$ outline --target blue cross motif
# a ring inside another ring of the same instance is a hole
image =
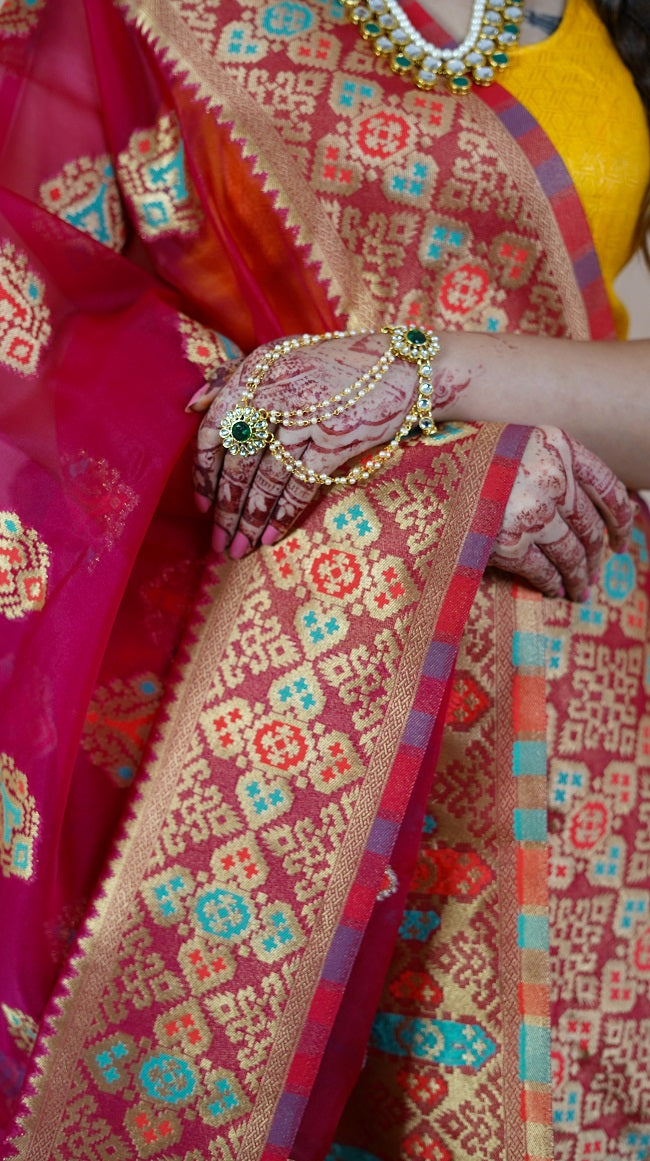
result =
[[[215,1084],[216,1097],[212,1104],[208,1106],[210,1113],[216,1117],[239,1106],[239,1101],[234,1091],[231,1086],[225,1078],[220,1078]]]
[[[462,247],[464,240],[464,232],[439,224],[433,227],[427,252],[427,256],[435,261],[439,261],[445,250],[457,251]]]
[[[343,82],[339,99],[339,104],[347,108],[352,108],[358,98],[369,99],[373,96],[373,87],[359,82],[356,82],[347,80]]]
[[[314,611],[310,610],[303,618],[303,622],[305,626],[309,631],[309,635],[313,642],[317,643],[325,639],[325,634],[318,623],[318,619]],[[324,623],[324,628],[328,635],[330,636],[337,632],[340,627],[339,623],[333,615]]]
[[[120,1041],[116,1041],[113,1045],[99,1053],[95,1058],[97,1064],[106,1082],[110,1084],[114,1083],[120,1079],[120,1075],[119,1070],[115,1068],[113,1061],[128,1056],[128,1050],[125,1044]]]
[[[498,333],[501,328],[501,321],[497,318],[492,316],[488,316],[486,324],[486,329],[487,333]]]
[[[262,944],[265,950],[270,953],[276,950],[279,946],[284,945],[293,941],[294,937],[289,926],[288,921],[282,909],[279,909],[270,915],[271,923],[276,930],[267,936],[262,940]]]
[[[579,614],[579,618],[582,623],[589,624],[598,625],[602,624],[603,618],[603,613],[601,609],[596,608],[592,605],[591,598],[580,606]]]
[[[178,909],[174,900],[174,896],[179,894],[184,886],[183,880],[180,876],[176,876],[166,883],[158,884],[154,889],[154,894],[160,904],[160,909],[165,916],[175,915]]]

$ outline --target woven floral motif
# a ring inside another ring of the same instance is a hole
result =
[[[0,7],[0,38],[21,37],[27,36],[36,26],[46,4],[46,0],[6,0]]]
[[[386,638],[390,658],[407,635],[435,554],[423,531],[416,533],[418,570],[388,551],[404,504],[386,476],[371,483],[357,501],[332,496],[312,525],[260,555],[237,596],[237,613],[221,621],[218,661],[208,666],[209,683],[193,713],[191,733],[171,731],[169,741],[178,751],[178,770],[157,839],[138,877],[131,906],[121,925],[105,987],[89,1022],[83,1051],[72,1078],[72,1094],[61,1128],[63,1142],[90,1119],[100,1149],[116,1157],[167,1157],[190,1149],[198,1127],[217,1157],[237,1153],[262,1084],[267,1082],[291,1000],[323,917],[323,902],[340,870],[341,855],[367,775],[368,723],[363,715],[355,725],[352,689],[338,679],[340,642],[346,626],[372,626],[370,643]],[[139,683],[115,683],[94,702],[84,745],[105,752],[103,761],[117,768],[138,744],[149,706],[140,704]],[[455,429],[449,437],[446,487],[438,496],[442,517],[461,484],[476,434],[471,428],[463,439]],[[372,696],[387,708],[398,677],[394,663]],[[490,1039],[478,1028],[465,1047],[478,1060],[491,1054]],[[388,898],[396,888],[395,875],[384,868],[373,891]],[[102,1101],[118,1102],[123,1114],[107,1134]],[[435,1032],[445,1051],[453,1051],[446,1029]],[[197,639],[216,646],[211,628]],[[266,603],[275,590],[274,615]]]
[[[185,162],[184,146],[176,116],[166,112],[151,128],[135,132],[129,142],[128,148],[119,154],[117,161],[117,177],[123,193],[135,217],[139,233],[147,239],[177,234],[190,235],[196,232],[200,223],[198,205]]]
[[[111,249],[118,251],[122,248],[126,237],[125,221],[111,156],[106,154],[95,157],[81,157],[66,163],[60,172],[42,184],[39,191],[41,203],[44,208]]]
[[[87,713],[82,738],[82,745],[94,764],[119,785],[124,786],[131,782],[140,761],[162,693],[161,683],[153,674],[140,674],[127,679],[116,679],[107,686],[96,689]]]
[[[19,769],[11,756],[6,753],[0,753],[0,812],[2,827],[0,835],[0,871],[4,877],[13,876],[27,880],[33,875],[35,846],[40,824],[40,819],[34,797],[30,792],[26,775]]]
[[[41,358],[48,344],[51,332],[50,311],[45,301],[45,286],[30,267],[27,257],[8,241],[2,241],[0,245],[0,362],[16,373],[27,376],[36,372]]]
[[[0,1006],[11,1036],[21,1050],[28,1054],[33,1050],[38,1029],[38,1025],[34,1019],[19,1009],[3,1003]]]
[[[50,560],[50,551],[34,529],[24,527],[16,512],[0,512],[0,614],[9,620],[21,619],[32,612],[41,610],[45,604]]]
[[[195,320],[179,313],[178,317],[178,327],[182,335],[184,352],[188,360],[202,369],[204,374],[209,377],[230,361],[239,358],[242,352],[229,339],[215,331],[207,328]]]
[[[548,687],[550,703],[550,862],[553,1007],[554,1128],[558,1161],[585,1161],[595,1156],[645,1161],[650,1147],[650,716],[650,670],[648,666],[648,610],[645,595],[649,566],[649,547],[644,525],[633,529],[630,551],[609,557],[586,605],[548,604]]]

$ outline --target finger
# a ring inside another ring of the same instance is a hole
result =
[[[195,412],[200,413],[206,411],[221,392],[232,375],[239,367],[242,361],[238,359],[217,368],[210,380],[206,381],[195,393],[191,398],[185,408],[185,412]]]
[[[541,550],[537,545],[532,544],[519,556],[503,555],[497,551],[491,554],[489,561],[490,565],[508,573],[512,573],[527,580],[532,587],[550,597],[565,596],[565,591],[560,573],[549,558]]]
[[[216,488],[214,504],[214,520],[213,547],[220,552],[236,535],[240,517],[250,487],[258,467],[262,454],[250,456],[235,455],[228,452],[223,455],[223,460]]]
[[[605,541],[606,527],[602,516],[578,482],[575,489],[574,501],[571,511],[566,511],[560,505],[560,512],[583,546],[586,556],[587,567],[589,582],[593,583],[599,575]]]
[[[624,485],[608,467],[593,453],[569,437],[574,464],[575,476],[604,519],[608,531],[610,545],[616,552],[624,547],[630,534],[636,511],[636,506],[629,496]]]
[[[587,555],[584,545],[572,529],[565,522],[558,512],[550,524],[544,531],[543,539],[538,540],[538,546],[543,554],[548,558],[561,577],[566,593],[571,600],[580,601],[586,599],[590,578]]]
[[[210,414],[202,422],[197,433],[197,439],[192,471],[195,502],[200,511],[204,512],[208,511],[214,500],[224,455],[218,426]]]
[[[292,476],[279,498],[268,524],[261,537],[261,542],[266,545],[274,543],[279,539],[287,534],[290,530],[305,514],[318,495],[319,491],[319,485],[309,485]]]
[[[292,483],[301,483],[273,456],[268,451],[261,461],[246,497],[239,520],[238,533],[247,538],[249,549],[259,543],[270,519],[286,490],[292,495],[291,487]],[[301,462],[309,446],[309,439],[291,447],[291,454]],[[310,489],[310,498],[313,491],[317,489]]]

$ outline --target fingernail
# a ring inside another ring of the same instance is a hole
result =
[[[272,545],[280,537],[280,531],[272,525],[268,525],[261,536],[261,543],[264,545]]]
[[[200,494],[195,493],[195,502],[196,506],[201,513],[205,513],[210,510],[211,504],[210,499]]]
[[[238,560],[245,556],[251,547],[251,542],[243,533],[237,532],[230,545],[229,554],[231,559]]]
[[[215,552],[219,553],[224,551],[228,543],[229,538],[227,533],[220,525],[215,525],[212,534],[212,547]]]
[[[198,410],[203,410],[204,406],[199,405],[206,402],[204,398],[212,389],[212,384],[208,382],[204,382],[198,390],[191,397],[184,409],[186,413],[191,413]]]

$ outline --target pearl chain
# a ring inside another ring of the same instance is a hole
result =
[[[260,358],[246,384],[239,403],[222,417],[219,433],[225,450],[240,456],[257,455],[265,449],[299,480],[311,486],[339,486],[363,483],[389,459],[394,456],[405,438],[413,433],[432,434],[437,430],[431,413],[432,390],[431,363],[439,351],[439,339],[430,331],[413,328],[387,326],[381,329],[392,336],[390,347],[369,370],[363,373],[350,385],[329,398],[302,408],[268,411],[252,406],[252,400],[269,370],[279,359],[293,351],[332,339],[374,333],[370,331],[339,331],[282,340]],[[389,443],[339,477],[313,470],[293,455],[269,429],[270,422],[293,428],[315,425],[342,413],[369,393],[380,381],[390,366],[398,357],[417,365],[418,392],[407,416]]]

